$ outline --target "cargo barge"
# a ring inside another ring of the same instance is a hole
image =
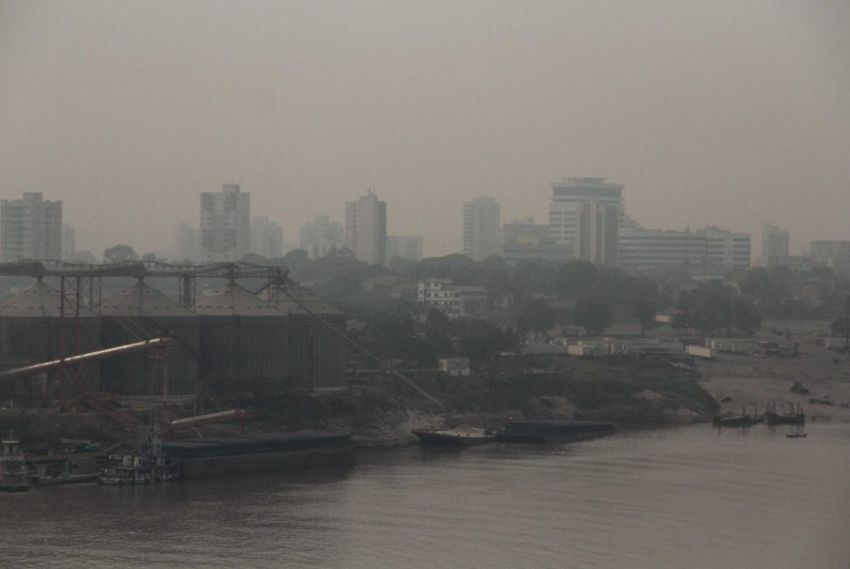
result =
[[[504,429],[496,434],[496,441],[503,442],[537,443],[560,442],[576,442],[614,434],[615,430],[615,423],[596,421],[562,420],[538,420],[536,421],[516,421],[508,423]]]
[[[191,479],[296,469],[347,466],[354,465],[354,451],[350,433],[307,431],[260,436],[249,438],[206,438],[161,443],[161,450],[164,462],[174,466],[178,479]]]

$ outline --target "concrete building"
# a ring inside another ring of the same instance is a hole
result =
[[[269,259],[281,258],[284,254],[284,245],[282,228],[278,223],[271,221],[265,216],[258,216],[253,218],[251,225],[251,252]]]
[[[177,261],[188,261],[194,263],[201,262],[203,257],[201,243],[201,233],[200,229],[185,224],[181,224],[176,228],[175,241],[175,253]]]
[[[424,238],[421,236],[407,236],[396,235],[392,236],[387,236],[387,249],[386,256],[388,261],[395,257],[398,257],[414,261],[418,261],[423,258],[424,246]]]
[[[75,256],[76,250],[76,233],[74,228],[66,224],[62,224],[61,251],[61,259],[64,261],[69,261]]]
[[[7,262],[25,259],[60,259],[62,255],[62,202],[45,200],[40,192],[23,193],[22,199],[0,201],[0,257]]]
[[[766,266],[782,265],[785,264],[790,256],[790,237],[788,231],[779,228],[768,224],[764,226],[762,234],[762,264]]]
[[[541,260],[557,262],[563,262],[569,259],[572,253],[571,249],[558,243],[549,235],[549,225],[535,224],[533,218],[523,220],[516,220],[503,227],[504,242],[503,251],[504,258],[511,264],[521,260]]]
[[[423,308],[428,309],[432,308],[440,311],[450,318],[455,318],[473,315],[477,310],[486,305],[488,292],[485,287],[477,286],[463,286],[454,284],[453,279],[439,277],[419,280],[417,301]]]
[[[734,233],[714,227],[709,227],[694,231],[687,230],[683,231],[661,230],[644,228],[629,218],[625,218],[620,228],[618,242],[618,263],[622,268],[639,269],[671,268],[676,267],[700,271],[739,268],[747,269],[750,265],[750,238],[748,234]]]
[[[221,192],[203,192],[200,196],[200,222],[202,257],[205,262],[233,261],[240,259],[250,251],[250,193],[241,192],[239,184],[224,184]]]
[[[850,241],[844,240],[818,240],[811,243],[811,255],[812,263],[816,266],[829,268],[841,275],[850,275]]]
[[[615,265],[617,261],[619,226],[623,213],[623,185],[606,183],[604,178],[581,177],[583,178],[564,178],[560,181],[552,183],[552,195],[550,203],[550,236],[559,244],[571,249],[575,258],[606,265]]]
[[[491,256],[502,254],[502,240],[499,203],[493,197],[480,197],[463,204],[463,254],[476,261],[481,261]]]
[[[387,211],[386,203],[378,199],[374,191],[370,190],[365,196],[361,196],[358,200],[346,203],[346,245],[356,256],[359,260],[371,264],[386,264]]]
[[[709,226],[695,232],[706,240],[706,253],[705,264],[708,269],[719,267],[726,269],[748,269],[751,264],[751,238],[749,234],[732,232],[713,226]]]
[[[306,250],[311,259],[317,259],[323,257],[332,249],[339,249],[343,247],[345,242],[345,231],[342,225],[336,222],[330,221],[330,217],[325,215],[315,216],[313,221],[305,224],[301,226],[299,234],[299,248]]]

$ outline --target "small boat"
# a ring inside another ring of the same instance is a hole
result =
[[[790,433],[785,435],[788,438],[805,438],[807,437],[807,433]]]
[[[172,465],[166,464],[135,455],[126,455],[121,457],[119,464],[104,468],[98,478],[98,483],[105,485],[115,485],[119,486],[134,485],[172,481],[178,479],[178,470]]]
[[[0,491],[11,492],[19,492],[28,491],[31,486],[30,473],[26,458],[20,447],[20,442],[17,438],[10,434],[8,437],[2,440],[2,455],[0,455]]]
[[[423,430],[415,429],[410,431],[419,438],[420,442],[423,446],[464,447],[476,446],[493,442],[496,440],[496,436],[489,431],[478,429],[456,430]]]
[[[598,421],[558,420],[540,420],[536,421],[517,421],[509,422],[504,429],[496,434],[496,440],[500,442],[529,442],[536,443],[559,442],[576,442],[614,434],[615,430],[614,423]]]

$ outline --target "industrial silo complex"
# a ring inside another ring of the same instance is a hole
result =
[[[55,371],[4,388],[8,393],[33,398],[84,401],[96,406],[104,398],[88,397],[98,390],[116,395],[126,402],[167,397],[173,404],[205,391],[204,382],[226,389],[280,388],[309,390],[342,387],[346,347],[344,314],[309,289],[286,279],[286,269],[242,262],[201,265],[177,265],[154,261],[86,265],[53,261],[0,262],[0,277],[35,278],[35,282],[0,301],[0,371],[18,374],[30,372],[19,368],[42,364]],[[122,279],[133,284],[120,292],[104,298],[104,290],[114,290],[109,279]],[[152,281],[177,285],[174,299],[149,285]],[[260,293],[236,284],[242,279],[251,283],[266,282]],[[225,283],[212,293],[200,293],[213,281]],[[165,338],[149,348],[132,345],[155,338]],[[36,380],[44,389],[32,391]],[[22,385],[31,391],[22,394]],[[260,378],[268,382],[251,383]]]
[[[289,324],[289,336],[288,349],[290,354],[289,371],[292,376],[299,379],[301,385],[310,389],[336,387],[343,385],[343,371],[346,345],[344,340],[345,316],[340,310],[324,301],[314,292],[291,281],[285,283],[272,285],[260,294],[285,315]]]
[[[199,298],[196,302],[195,310],[200,319],[200,338],[202,366],[201,371],[203,378],[215,373],[226,373],[250,377],[265,377],[288,383],[288,338],[287,319],[281,312],[253,293],[231,282],[212,294]]]
[[[0,302],[0,370],[14,368],[56,359],[73,354],[97,350],[100,346],[100,323],[93,313],[83,308],[79,308],[79,318],[75,306],[66,305],[66,315],[62,316],[62,304],[60,292],[38,279],[31,285],[18,291]],[[78,373],[72,372],[65,378],[79,389],[98,389],[99,372],[97,363],[89,363]],[[66,372],[60,370],[53,375]]]
[[[178,397],[194,394],[199,372],[199,318],[193,313],[140,279],[136,284],[103,301],[100,307],[102,342],[104,347],[116,346],[156,337],[169,337],[173,339],[166,353],[144,352],[128,354],[104,360],[101,365],[101,374],[103,390],[129,397],[163,396]]]

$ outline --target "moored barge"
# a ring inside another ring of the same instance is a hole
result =
[[[161,451],[166,462],[174,465],[178,477],[184,479],[202,478],[294,469],[349,466],[354,464],[354,452],[350,434],[337,432],[300,431],[289,433],[259,436],[248,438],[206,438],[161,443]]]

